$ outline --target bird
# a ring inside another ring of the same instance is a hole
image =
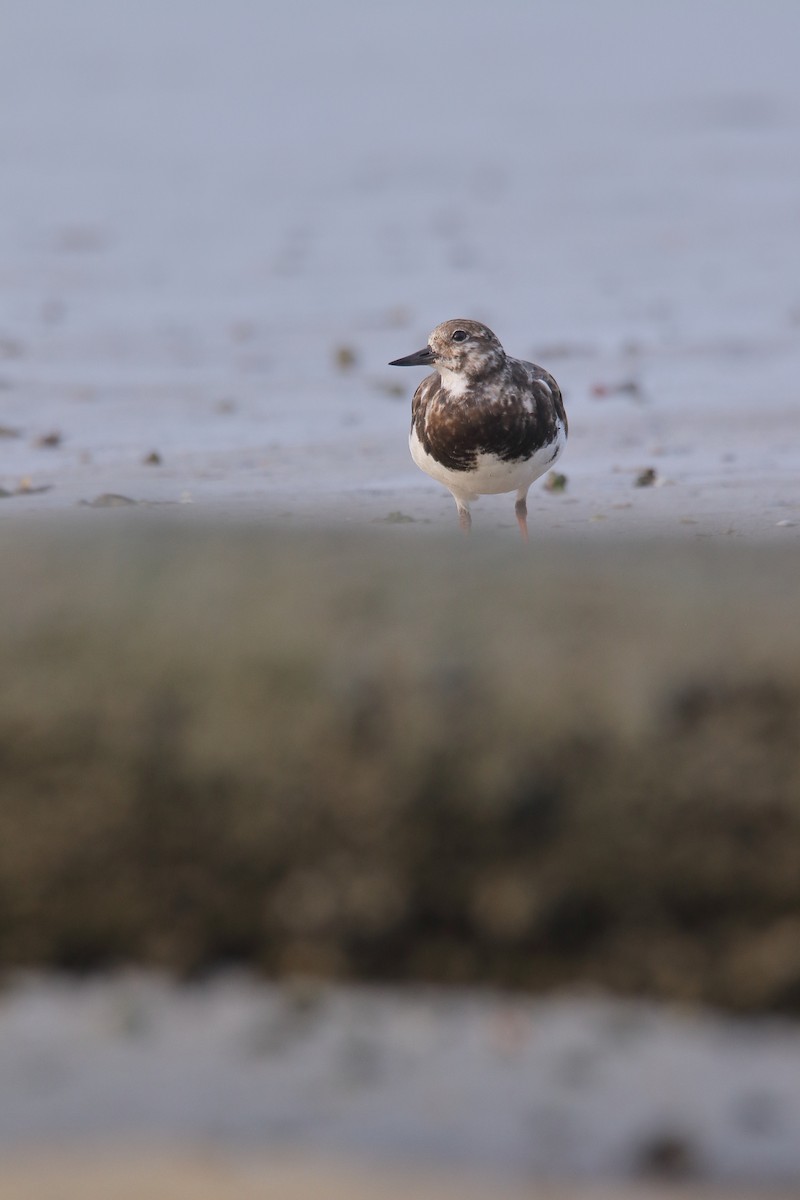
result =
[[[527,493],[532,483],[554,465],[566,446],[568,423],[561,392],[556,380],[541,366],[508,356],[496,335],[483,323],[464,318],[449,320],[435,326],[424,349],[392,361],[389,366],[432,366],[435,370],[420,383],[413,396],[409,445],[414,464],[448,489],[456,503],[461,529],[468,533],[472,524],[470,504],[481,495],[516,492],[515,513],[522,537],[527,542]]]

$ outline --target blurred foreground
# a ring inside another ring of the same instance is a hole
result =
[[[3,529],[0,592],[2,806],[0,813],[0,962],[85,969],[135,961],[188,974],[233,961],[279,975],[511,985],[535,990],[576,983],[754,1011],[800,1009],[800,636],[797,623],[798,563],[783,550],[742,546],[501,546],[481,538],[391,542],[382,535],[286,536],[252,528],[178,530],[122,519],[109,526]]]
[[[800,647],[797,561],[777,545],[565,542],[510,546],[491,539],[334,532],[299,536],[253,526],[180,527],[122,513],[0,530],[0,783],[0,962],[8,970],[0,1010],[0,1137],[9,1167],[0,1197],[50,1195],[50,1161],[66,1195],[117,1194],[138,1179],[140,1193],[306,1196],[308,1190],[393,1197],[413,1185],[365,1162],[510,1172],[509,1198],[528,1175],[783,1183],[800,1179],[800,1044],[795,1024],[765,1016],[800,1011]],[[358,1180],[310,1164],[246,1166],[238,1155],[272,1150],[362,1156]],[[123,1144],[123,1158],[59,1165],[38,1149]],[[84,982],[16,973],[17,968],[124,971]],[[413,1183],[417,1195],[471,1195],[462,1180]],[[718,1006],[749,1017],[667,1009],[653,1000]],[[131,1144],[163,1148],[132,1168]],[[142,967],[195,981],[179,988]],[[217,974],[237,963],[251,974]]]
[[[658,1186],[589,1186],[562,1184],[521,1185],[495,1179],[413,1171],[400,1172],[357,1167],[337,1161],[317,1164],[301,1159],[228,1159],[223,1156],[194,1153],[138,1157],[127,1154],[38,1154],[14,1159],[0,1173],[0,1200],[105,1200],[138,1200],[145,1195],[150,1200],[317,1200],[323,1195],[327,1200],[425,1200],[484,1200],[489,1194],[497,1200],[728,1200],[737,1195],[768,1200],[788,1200],[792,1193],[771,1191],[738,1193],[707,1187],[674,1188]]]

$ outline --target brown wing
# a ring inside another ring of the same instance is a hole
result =
[[[537,384],[544,383],[550,392],[550,399],[555,415],[563,424],[565,434],[568,434],[568,421],[563,402],[563,398],[559,386],[553,376],[543,368],[533,363],[520,362],[520,365],[529,368],[531,382],[531,386],[536,387]],[[537,407],[541,405],[547,407],[547,397],[540,394],[546,390],[537,387]]]
[[[440,376],[436,372],[424,378],[417,388],[412,399],[412,428],[416,425],[419,437],[423,433],[425,411],[430,400],[439,391],[440,383]]]
[[[480,453],[488,453],[505,462],[525,460],[557,439],[561,425],[566,431],[566,418],[560,391],[554,379],[543,368],[516,360],[508,360],[508,370],[495,381],[486,383],[472,395],[468,393],[455,400],[443,391],[438,373],[428,377],[419,385],[412,401],[412,427],[426,452],[438,462],[452,470],[471,470]]]

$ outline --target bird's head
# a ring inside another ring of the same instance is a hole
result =
[[[440,372],[445,382],[451,377],[458,377],[463,380],[476,380],[493,373],[505,363],[505,356],[502,346],[495,334],[486,326],[479,322],[467,319],[454,319],[442,323],[433,330],[424,349],[388,364],[399,366],[416,366],[429,365]]]

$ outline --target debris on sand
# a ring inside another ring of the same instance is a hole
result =
[[[639,487],[650,487],[655,485],[658,480],[658,475],[656,469],[652,467],[647,467],[640,471],[637,475],[634,481],[634,486]]]
[[[335,364],[340,371],[347,371],[351,370],[357,365],[358,359],[357,353],[352,346],[342,344],[336,347],[334,357]]]
[[[385,517],[376,519],[374,523],[385,523],[394,524],[415,523],[415,518],[400,511],[392,511]]]
[[[597,382],[591,386],[591,394],[594,398],[601,399],[617,396],[627,396],[636,401],[641,401],[643,397],[641,385],[634,379],[625,379],[614,383]]]
[[[19,495],[39,494],[51,490],[52,485],[48,484],[42,485],[34,485],[29,476],[23,476],[20,480],[17,488],[14,494]]]
[[[84,500],[80,502],[81,505],[96,508],[110,508],[136,505],[138,502],[131,498],[120,494],[108,493],[99,494],[95,499],[88,501]]]
[[[6,499],[16,496],[38,494],[51,490],[52,486],[50,484],[34,486],[29,477],[23,477],[17,487],[11,490],[0,487],[0,499]]]
[[[53,430],[36,438],[34,444],[38,448],[58,448],[63,443],[63,436],[61,432],[57,430]]]

